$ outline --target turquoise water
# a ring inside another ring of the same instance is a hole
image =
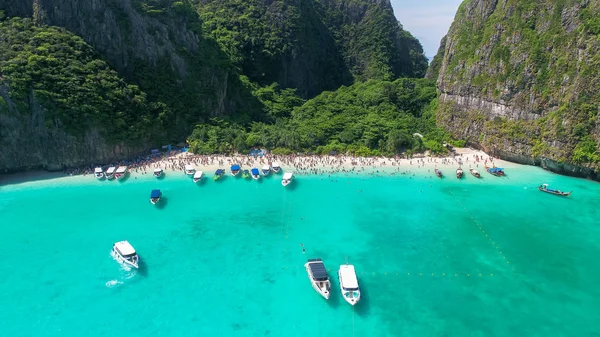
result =
[[[460,182],[453,178],[342,176],[331,177],[298,176],[291,188],[282,188],[279,179],[270,178],[257,182],[228,177],[220,182],[207,181],[198,187],[181,173],[169,173],[162,181],[144,175],[123,182],[97,181],[91,177],[67,178],[0,186],[0,331],[2,336],[310,336],[591,336],[599,333],[600,274],[597,261],[600,255],[600,184],[556,175],[529,166],[508,171],[508,178],[496,178],[487,174],[479,181],[469,175]],[[336,270],[346,259],[356,267],[363,296],[357,307],[350,307],[339,295]],[[313,256],[323,258],[334,284],[331,299],[325,302],[311,287],[302,264]],[[109,254],[113,241],[130,240],[143,260],[139,271],[124,270]],[[540,193],[535,187],[545,181],[552,187],[575,191],[569,199]],[[160,209],[148,204],[150,189],[161,188],[166,201]]]

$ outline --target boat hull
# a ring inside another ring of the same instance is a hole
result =
[[[282,180],[281,184],[282,184],[283,187],[285,187],[289,185],[292,181],[293,180]]]
[[[151,204],[156,205],[160,200],[160,198],[150,198],[150,203],[153,203]]]
[[[260,179],[260,175],[252,175],[252,178],[255,180],[259,180]]]
[[[330,295],[331,284],[329,280],[325,281],[315,281],[309,267],[309,263],[305,263],[305,268],[307,272],[309,280],[310,281],[312,286],[315,290],[318,293],[327,300],[329,299]],[[317,283],[317,282],[321,282],[325,283],[325,289],[322,289]]]
[[[164,175],[164,173],[160,172],[162,173],[154,173],[154,177],[158,179],[163,177]]]
[[[104,173],[95,173],[95,177],[99,180],[104,180],[105,178],[105,177]]]
[[[123,265],[131,267],[137,269],[139,269],[139,256],[136,255],[135,263],[129,260],[124,258],[118,253],[113,249],[111,252],[111,254],[115,259],[117,262]]]
[[[273,167],[272,170],[274,173],[278,173],[282,170],[279,168],[278,168]]]

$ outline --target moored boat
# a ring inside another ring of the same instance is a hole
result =
[[[459,167],[456,171],[456,176],[459,180],[460,179],[463,177],[463,172],[462,168]]]
[[[161,168],[158,168],[154,169],[154,170],[153,174],[155,178],[159,178],[163,177],[164,173],[162,169]]]
[[[196,171],[194,167],[191,165],[185,165],[184,170],[185,174],[191,177],[193,176]]]
[[[491,167],[488,167],[486,164],[485,168],[487,172],[495,176],[500,176],[498,177],[505,176],[505,174],[503,170],[503,168],[499,168],[495,166]]]
[[[252,168],[251,171],[251,175],[254,180],[256,180],[260,179],[260,173],[258,169],[259,168]]]
[[[293,173],[291,172],[285,172],[282,178],[282,186],[287,186],[292,182],[293,178]]]
[[[269,175],[271,171],[271,167],[268,165],[264,165],[261,171],[261,172],[263,176],[267,176]]]
[[[231,166],[231,175],[235,177],[236,176],[240,173],[241,167],[238,165],[236,164]]]
[[[225,170],[223,169],[217,169],[214,174],[213,179],[215,181],[221,179],[221,177],[225,174]]]
[[[349,304],[354,305],[360,300],[360,291],[358,282],[354,266],[346,264],[340,266],[338,273],[340,285],[341,292],[343,297]]]
[[[203,176],[203,171],[196,171],[193,176],[193,182],[196,183],[200,182],[202,180]]]
[[[272,171],[275,173],[279,173],[281,170],[280,163],[278,162],[274,162],[272,165]]]
[[[242,174],[242,178],[247,179],[251,177],[250,172],[247,170],[243,170]]]
[[[124,179],[127,176],[128,172],[128,167],[126,166],[119,166],[115,172],[114,177],[118,180]]]
[[[138,268],[139,257],[134,249],[128,241],[125,240],[114,243],[113,248],[111,254],[117,261],[125,265],[132,266],[130,267]]]
[[[97,179],[101,180],[105,178],[105,175],[102,168],[100,167],[96,167],[94,171],[94,174]]]
[[[331,285],[326,269],[321,259],[309,259],[307,263],[304,265],[308,274],[310,280],[314,289],[326,299],[329,299],[330,295]]]
[[[151,191],[150,200],[150,202],[154,205],[156,205],[160,200],[162,196],[162,194],[160,190],[156,189]]]
[[[106,172],[106,178],[110,180],[114,179],[114,175],[116,170],[116,167],[109,167]]]
[[[548,184],[543,184],[538,187],[538,188],[540,191],[551,194],[559,196],[571,196],[569,195],[573,192],[572,191],[566,192],[562,192],[564,191],[550,189],[548,188]]]
[[[476,170],[472,168],[469,169],[469,170],[471,174],[477,178],[481,178],[481,177],[480,173]]]
[[[434,171],[436,176],[440,178],[444,177],[443,176],[442,172],[440,170],[436,168]]]

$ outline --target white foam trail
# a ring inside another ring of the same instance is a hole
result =
[[[107,282],[106,283],[106,287],[111,288],[116,287],[122,284],[123,284],[123,282],[116,280],[111,280]]]

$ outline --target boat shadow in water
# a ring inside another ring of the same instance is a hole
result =
[[[138,265],[137,273],[141,276],[143,277],[147,277],[148,275],[148,267],[144,259],[140,258]]]
[[[360,300],[354,307],[355,311],[359,316],[364,317],[369,315],[370,311],[370,303],[368,289],[369,288],[365,287],[364,283],[359,281],[360,283],[360,291],[361,293]]]
[[[164,196],[162,196],[160,200],[155,206],[155,207],[159,209],[163,209],[168,203],[168,198]]]
[[[205,177],[203,178],[199,181],[195,183],[198,186],[202,186],[206,184],[207,179]]]

